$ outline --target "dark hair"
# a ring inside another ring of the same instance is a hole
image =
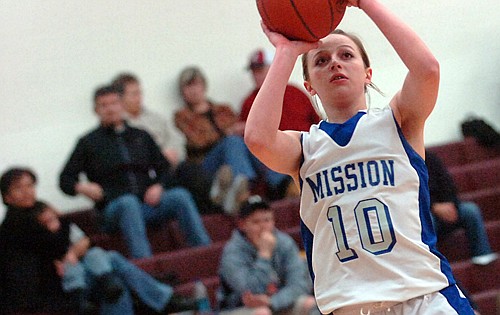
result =
[[[269,204],[265,201],[258,195],[253,195],[248,198],[248,200],[243,203],[238,214],[239,218],[243,219],[249,216],[253,213],[258,210],[272,210]]]
[[[4,204],[5,204],[5,196],[8,194],[11,187],[15,182],[19,180],[22,176],[27,175],[31,177],[34,183],[38,182],[35,173],[31,169],[23,167],[14,167],[16,168],[11,168],[4,172],[0,179],[0,190]]]
[[[367,52],[360,38],[352,33],[346,32],[340,29],[335,29],[331,34],[336,34],[345,36],[352,40],[356,45],[360,51],[361,55],[365,68],[367,68],[371,66],[370,60],[368,56]],[[303,78],[305,81],[309,80],[309,71],[307,63],[308,51],[302,55],[302,60]],[[380,90],[375,84],[371,83],[365,86],[365,93],[368,87],[370,87],[380,93],[382,92]]]
[[[134,74],[130,73],[121,73],[113,80],[111,84],[116,90],[121,97],[125,92],[126,85],[132,83],[139,83],[139,79]]]
[[[117,90],[114,86],[110,85],[104,85],[97,88],[94,93],[94,104],[96,104],[97,99],[100,97],[110,94],[119,94]]]

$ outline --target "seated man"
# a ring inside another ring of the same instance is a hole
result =
[[[269,314],[273,313],[286,314],[307,314],[314,313],[319,314],[314,298],[311,293],[311,282],[308,278],[306,264],[299,254],[299,250],[295,242],[289,235],[277,230],[275,226],[273,210],[258,196],[252,196],[242,207],[239,213],[238,227],[233,233],[232,237],[225,246],[221,259],[219,273],[221,284],[219,299],[219,305],[223,314]]]
[[[131,126],[148,131],[159,146],[167,160],[175,167],[179,161],[179,152],[173,147],[173,139],[167,120],[157,113],[150,110],[143,105],[143,96],[141,84],[137,76],[131,73],[120,73],[113,79],[112,84],[117,90],[123,103],[127,121]]]
[[[429,186],[431,202],[431,212],[433,216],[435,230],[438,237],[451,232],[459,228],[464,228],[469,244],[469,248],[472,263],[480,265],[486,265],[497,259],[498,255],[492,252],[479,207],[473,202],[468,202],[459,200],[454,182],[452,177],[436,154],[426,150],[426,163],[429,174]]]
[[[204,227],[197,207],[191,195],[186,189],[179,187],[169,188],[173,185],[170,174],[170,165],[151,136],[145,131],[131,127],[123,120],[123,107],[119,95],[114,87],[106,86],[97,89],[94,96],[94,108],[100,120],[100,125],[80,139],[60,175],[60,187],[68,195],[82,194],[93,200],[97,209],[102,212],[105,231],[121,230],[128,247],[132,258],[148,257],[152,255],[150,244],[147,238],[146,228],[147,224],[159,223],[172,219],[177,219],[187,241],[190,246],[208,245],[211,241]],[[83,172],[89,181],[80,181],[79,176]]]

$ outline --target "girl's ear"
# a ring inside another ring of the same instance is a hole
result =
[[[311,84],[307,81],[304,81],[304,86],[306,90],[307,90],[310,95],[311,96],[316,95],[316,91],[312,88]]]
[[[365,71],[366,73],[365,84],[367,85],[371,83],[372,81],[372,68],[368,67],[368,69],[367,67]]]

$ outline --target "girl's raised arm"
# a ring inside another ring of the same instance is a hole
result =
[[[282,131],[278,129],[281,118],[284,93],[298,56],[307,51],[317,47],[318,43],[312,43],[296,41],[290,41],[280,34],[270,31],[266,26],[262,25],[264,31],[270,41],[276,48],[276,54],[265,80],[252,106],[246,123],[244,135],[245,142],[252,153],[270,168],[276,171],[290,175],[296,178],[298,171],[301,153],[300,132],[294,131]]]

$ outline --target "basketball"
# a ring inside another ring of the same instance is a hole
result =
[[[343,18],[347,4],[347,0],[257,0],[257,7],[260,15],[263,21],[271,31],[280,33],[291,40],[299,40],[313,42],[325,37],[335,29]]]

